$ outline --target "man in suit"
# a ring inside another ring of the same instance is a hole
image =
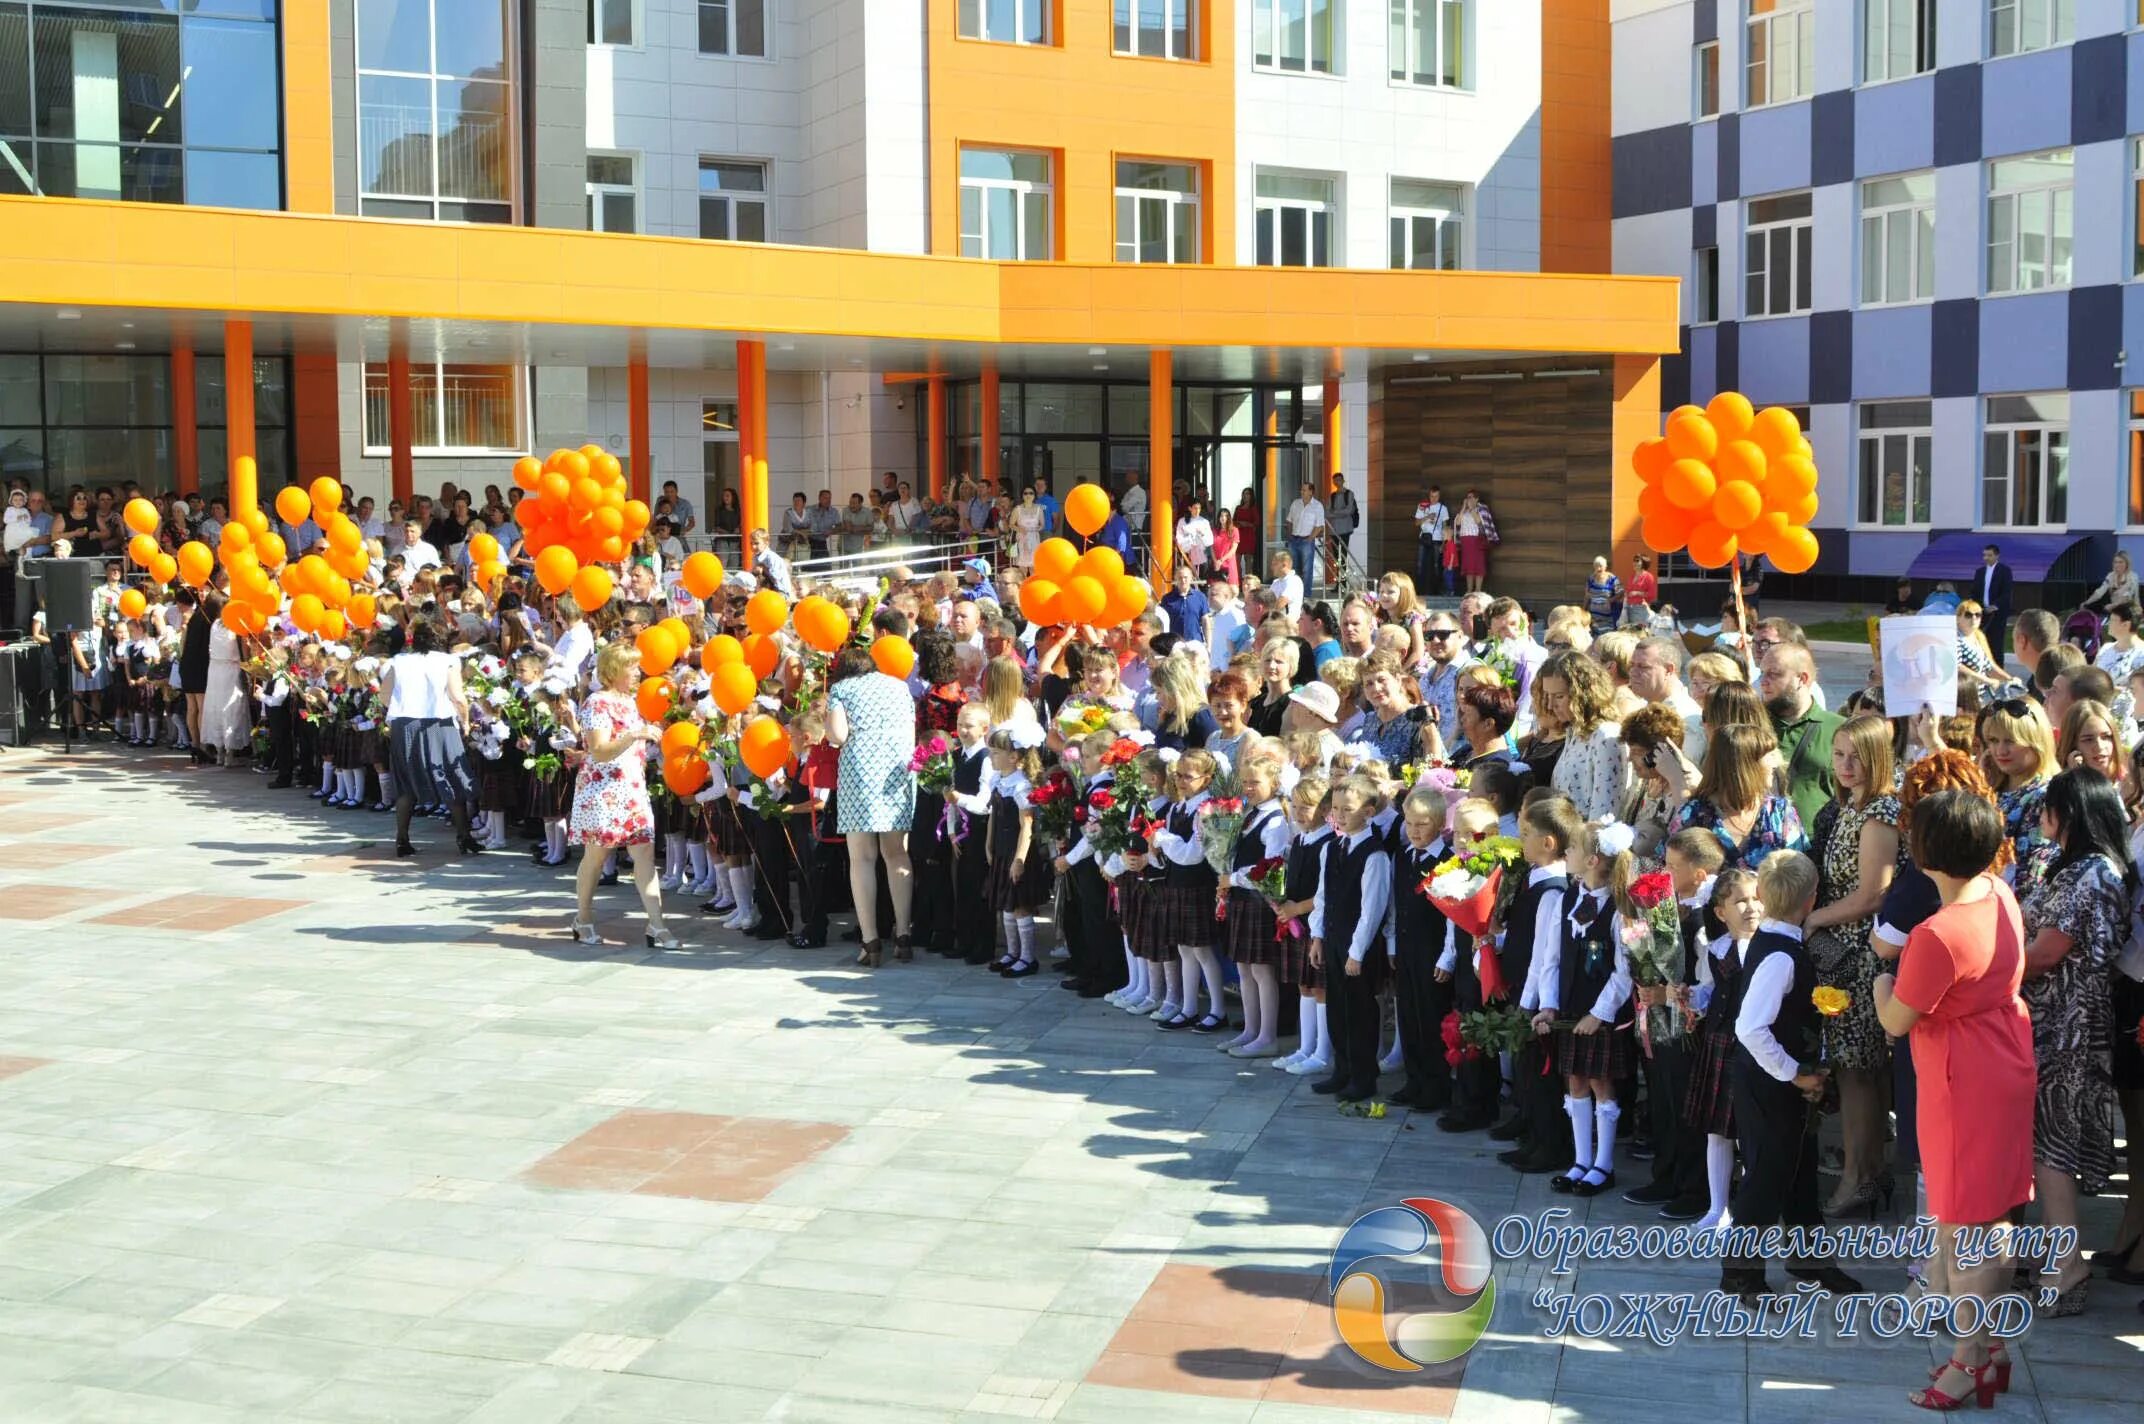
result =
[[[1983,609],[1982,628],[1991,649],[2003,649],[2006,623],[2012,607],[2013,572],[2002,560],[1998,544],[1990,543],[1983,549],[1983,567],[1977,574],[1976,592]]]

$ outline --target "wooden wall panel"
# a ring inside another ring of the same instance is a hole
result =
[[[1468,488],[1477,488],[1496,516],[1502,543],[1491,554],[1488,591],[1519,598],[1539,616],[1553,605],[1578,602],[1595,556],[1610,552],[1612,504],[1613,380],[1605,366],[1595,375],[1431,382],[1408,376],[1384,380],[1373,419],[1379,449],[1373,507],[1380,511],[1376,569],[1412,569],[1414,557],[1413,507],[1432,482],[1441,487],[1446,503],[1455,509]],[[1551,362],[1439,367],[1439,375],[1557,369]]]

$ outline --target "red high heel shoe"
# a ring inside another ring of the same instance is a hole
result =
[[[2012,1363],[2005,1346],[1995,1345],[1990,1347],[1990,1356],[1987,1363],[1993,1374],[1993,1384],[1997,1394],[2008,1393],[2011,1384]],[[1933,1369],[1928,1376],[1931,1383],[1938,1381],[1949,1367],[1947,1363]]]
[[[1963,1409],[1969,1401],[1981,1409],[1992,1409],[1997,1390],[1993,1378],[1994,1364],[1986,1363],[1978,1367],[1969,1366],[1953,1357],[1946,1363],[1945,1371],[1954,1369],[1966,1375],[1972,1384],[1971,1393],[1954,1397],[1931,1385],[1925,1389],[1908,1393],[1909,1402],[1919,1408],[1940,1412],[1947,1412]]]

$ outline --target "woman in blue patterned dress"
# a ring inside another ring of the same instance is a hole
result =
[[[1678,758],[1665,772],[1670,784],[1670,799],[1685,797],[1669,818],[1669,836],[1691,827],[1709,830],[1720,842],[1729,864],[1754,870],[1775,850],[1807,851],[1808,841],[1798,813],[1789,798],[1771,793],[1773,779],[1768,757],[1778,746],[1769,728],[1736,722],[1714,730],[1707,745],[1696,790],[1678,784],[1684,775]]]
[[[2016,858],[2012,879],[2019,901],[2025,901],[2060,852],[2040,831],[2040,816],[2048,782],[2058,770],[2053,729],[2041,705],[2022,696],[1992,703],[1980,713],[1978,732],[1983,748],[1983,767],[2003,813]]]
[[[877,867],[884,857],[895,917],[896,960],[912,960],[910,929],[913,881],[906,841],[913,815],[915,780],[909,768],[915,747],[915,701],[905,682],[878,671],[868,651],[851,646],[838,653],[829,677],[827,741],[841,752],[836,794],[838,829],[847,842],[851,887],[863,944],[856,963],[874,968],[882,958],[881,927],[877,922]]]

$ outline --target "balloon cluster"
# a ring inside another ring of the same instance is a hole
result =
[[[1779,406],[1757,411],[1745,396],[1733,391],[1719,393],[1704,408],[1685,404],[1669,414],[1664,436],[1639,444],[1632,465],[1643,484],[1638,503],[1643,541],[1657,553],[1687,549],[1692,561],[1705,568],[1724,567],[1742,553],[1765,556],[1782,574],[1802,574],[1815,564],[1819,543],[1808,526],[1818,510],[1817,475],[1812,448],[1791,411]]]
[[[594,611],[609,600],[616,584],[610,572],[599,565],[620,563],[651,521],[647,503],[631,497],[622,465],[615,456],[593,443],[574,449],[557,449],[541,462],[529,455],[515,461],[512,479],[528,496],[517,503],[513,512],[539,583],[553,597],[570,591],[584,611]],[[698,553],[687,559],[681,572],[685,585],[696,598],[708,598],[722,582],[723,567],[712,553]],[[478,573],[487,582],[504,568],[478,566]]]

